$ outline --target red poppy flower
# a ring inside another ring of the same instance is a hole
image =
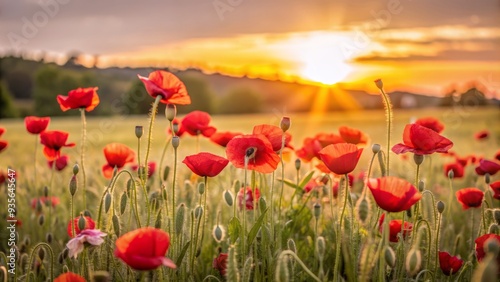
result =
[[[5,133],[6,129],[1,127],[0,128],[0,137]]]
[[[320,143],[319,141],[314,138],[305,138],[303,142],[303,146],[295,152],[298,157],[302,160],[306,162],[310,162],[314,157],[317,157],[318,152],[323,148]]]
[[[444,125],[437,119],[433,117],[424,117],[416,120],[415,123],[428,128],[434,131],[439,134],[440,133],[444,130]]]
[[[390,242],[394,242],[395,243],[399,241],[399,237],[398,234],[400,234],[402,230],[402,226],[403,224],[402,220],[396,219],[398,220],[390,220],[389,223],[389,238]],[[413,226],[413,224],[407,221],[405,221],[402,235],[404,239],[411,233]],[[383,213],[380,218],[379,221],[379,232],[383,233],[383,224],[385,217],[385,213]]]
[[[449,163],[444,165],[444,174],[447,178],[450,170],[453,171],[453,178],[460,178],[464,176],[464,168],[461,164],[457,162],[452,162],[454,163]]]
[[[464,210],[471,208],[476,208],[481,206],[484,195],[484,194],[480,189],[476,188],[465,188],[457,191],[456,194],[457,199],[461,204]]]
[[[51,168],[52,168],[55,160],[55,166],[54,166],[57,171],[61,171],[62,170],[67,166],[69,159],[70,158],[66,155],[64,155],[59,157],[54,160],[50,160],[47,162],[50,169]]]
[[[82,230],[90,229],[94,229],[95,227],[95,223],[92,219],[92,218],[88,216],[84,216],[85,222],[85,228]],[[82,231],[78,226],[78,222],[80,218],[80,216],[73,218],[73,222],[75,227],[75,231],[76,235],[80,234],[81,230]],[[74,237],[72,231],[71,221],[70,221],[67,226],[67,232],[70,237]]]
[[[134,230],[125,234],[116,240],[116,246],[114,255],[119,258],[133,269],[140,270],[152,270],[162,265],[172,268],[176,268],[175,263],[165,256],[168,250],[170,243],[169,234],[163,230],[147,227],[138,229]]]
[[[242,135],[235,137],[227,144],[226,151],[227,158],[236,168],[245,168],[245,157],[248,157],[248,169],[263,173],[271,173],[276,169],[280,160],[279,156],[275,153],[269,140],[262,135]]]
[[[337,144],[329,145],[322,149],[319,153],[320,158],[331,171],[339,175],[346,174],[352,172],[355,168],[357,164],[362,153],[363,149],[358,149],[357,145],[346,143],[341,143]]]
[[[469,157],[458,157],[457,155],[456,159],[456,163],[457,163],[463,166],[463,167],[467,166],[467,165],[469,161]]]
[[[191,135],[195,136],[201,134],[206,137],[210,137],[216,131],[215,127],[209,126],[211,119],[210,115],[208,113],[200,111],[193,111],[184,117],[181,122],[181,129]]]
[[[226,147],[228,142],[237,136],[242,135],[242,133],[236,132],[224,131],[226,132],[215,132],[215,133],[211,135],[210,140],[215,143],[223,147]]]
[[[220,275],[223,277],[225,277],[227,268],[227,264],[228,254],[226,253],[220,253],[217,258],[214,258],[213,263],[213,268],[219,271]]]
[[[332,133],[331,134],[325,133],[318,133],[315,137],[316,140],[320,143],[322,148],[324,148],[329,145],[343,143],[345,143],[344,139],[339,135]]]
[[[462,266],[463,264],[463,260],[456,256],[452,256],[447,252],[438,251],[439,257],[439,261],[440,267],[444,275],[449,276],[454,274],[458,272]]]
[[[493,198],[500,200],[500,180],[498,181],[496,181],[490,184],[490,188],[492,189],[494,193]]]
[[[67,272],[60,275],[53,280],[53,282],[86,282],[85,278],[77,274],[71,272]]]
[[[314,189],[321,187],[327,184],[329,180],[325,175],[322,175],[315,178],[312,178],[304,187],[304,192],[307,193],[313,190]]]
[[[474,136],[476,140],[484,140],[489,138],[490,134],[491,133],[487,130],[482,130],[478,132],[474,134]]]
[[[50,121],[50,117],[46,117],[26,116],[24,120],[27,131],[32,134],[39,134],[44,131],[45,131]]]
[[[368,186],[372,193],[379,207],[389,212],[399,212],[407,210],[421,199],[422,195],[411,183],[403,179],[391,176],[380,177],[382,178],[370,179],[368,181]]]
[[[91,87],[87,88],[79,88],[69,91],[67,96],[57,95],[57,101],[59,104],[62,111],[66,111],[71,109],[75,109],[84,108],[88,112],[92,111],[100,102],[99,97],[97,93],[98,87]]]
[[[205,177],[212,177],[216,176],[226,167],[229,162],[229,160],[219,156],[206,152],[202,152],[194,155],[186,156],[182,163],[187,165],[192,172],[200,176]]]
[[[47,205],[52,205],[52,207],[56,207],[60,202],[60,200],[58,197],[52,196],[50,197],[41,197],[33,199],[32,198],[31,205],[32,209],[36,209],[36,206],[38,202],[39,202],[44,205],[49,206]]]
[[[186,105],[191,104],[191,99],[189,95],[183,82],[177,77],[173,74],[169,72],[161,70],[153,72],[149,74],[148,78],[138,75],[139,79],[143,82],[147,92],[151,97],[156,98],[159,94],[162,98],[160,103],[169,104]]]
[[[277,152],[281,150],[283,134],[283,130],[279,127],[271,125],[263,124],[261,125],[254,126],[253,130],[253,134],[261,134],[265,136],[270,142],[272,146],[274,151]],[[291,141],[291,135],[285,133],[285,147],[289,146],[289,142]]]
[[[74,147],[76,143],[67,143],[67,138],[68,140],[69,133],[62,131],[44,131],[40,133],[41,144],[45,145],[43,150],[44,154],[48,160],[53,160],[59,157],[61,148],[66,147]]]
[[[240,190],[237,195],[237,196],[239,207],[241,210],[243,207],[243,201],[245,201],[245,204],[246,210],[253,210],[254,208],[254,197],[257,204],[260,197],[260,192],[258,188],[255,188],[255,196],[252,192],[252,188],[250,187],[245,188],[247,189],[241,188]]]
[[[148,162],[148,178],[151,178],[154,173],[156,169],[156,162],[152,161]],[[135,171],[138,171],[139,165],[136,164],[131,166],[131,169]]]
[[[172,125],[174,129],[175,133],[175,135],[181,137],[185,131],[184,131],[182,127],[181,122],[178,118],[174,118],[172,122]],[[172,127],[171,129],[170,126],[167,129],[167,131],[168,135],[172,135]]]
[[[500,161],[500,150],[498,151],[497,152],[494,157],[497,161]]]
[[[484,175],[487,173],[491,175],[493,175],[497,173],[500,169],[500,164],[497,163],[492,161],[483,159],[484,160],[479,161],[479,166],[476,167],[475,170],[478,175]]]
[[[483,260],[486,255],[484,248],[484,245],[488,239],[496,240],[499,245],[500,243],[500,235],[492,234],[486,234],[476,238],[475,243],[475,249],[476,257],[479,262]],[[500,256],[497,255],[497,263],[500,268]]]
[[[357,129],[346,126],[343,126],[339,127],[339,133],[342,139],[347,143],[354,144],[354,145],[361,144],[365,144],[368,142],[368,138],[366,134],[365,134],[361,131]]]
[[[127,146],[123,144],[117,143],[112,143],[105,146],[103,150],[104,150],[104,154],[107,162],[102,168],[103,173],[105,178],[111,178],[115,167],[119,170],[123,168],[126,164],[134,161],[135,155],[134,151]]]
[[[453,146],[453,142],[446,138],[440,135],[433,130],[418,124],[409,124],[405,126],[403,137],[404,144],[400,143],[393,146],[392,151],[397,154],[411,152],[415,154],[424,155],[431,154],[435,152],[439,152],[442,153],[446,152]]]
[[[8,146],[8,142],[6,141],[0,140],[0,152],[7,148]]]

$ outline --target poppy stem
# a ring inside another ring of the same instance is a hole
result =
[[[146,152],[144,164],[145,168],[145,175],[148,175],[149,170],[148,161],[151,147],[153,127],[157,110],[158,106],[159,103],[162,97],[161,95],[157,95],[151,109],[151,114],[148,132],[148,144]],[[147,225],[149,225],[149,220],[148,218]],[[148,207],[149,209],[149,205],[148,203]]]
[[[36,187],[37,179],[37,158],[38,144],[39,140],[38,142],[39,135],[36,135],[35,140],[34,160],[34,187]],[[55,160],[54,161],[55,163]]]
[[[173,146],[174,150],[174,160],[173,169],[172,190],[172,196],[171,194],[172,200],[172,225],[175,229],[176,223],[176,204],[175,199],[176,197],[175,193],[176,183],[176,175],[177,169],[178,153],[177,146]],[[173,246],[175,246],[175,243],[177,239],[177,235],[173,236],[172,237]],[[176,251],[172,253],[176,254]],[[175,247],[173,247],[174,249],[175,251]]]
[[[284,179],[285,179],[284,170],[283,151],[285,144],[285,133],[283,130],[282,134],[280,154],[281,172],[281,178]],[[280,222],[284,222],[281,217],[282,215],[282,211],[283,207],[282,206],[282,202],[284,190],[284,186],[285,182],[283,181],[281,181],[281,187],[279,203],[279,215],[278,219]]]
[[[392,105],[390,101],[390,99],[386,93],[383,88],[379,88],[383,98],[386,115],[387,127],[387,141],[386,162],[386,170],[387,174],[385,175],[391,175],[389,174],[390,166],[389,160],[390,158],[390,146],[391,140],[392,122],[393,118]]]
[[[86,208],[86,185],[87,187],[86,180],[86,174],[84,162],[85,158],[85,152],[86,132],[86,128],[87,124],[86,119],[85,110],[84,108],[80,108],[82,126],[81,141],[80,152],[81,160],[81,164],[83,180],[83,203],[84,211]]]
[[[162,183],[163,183],[163,178],[162,180],[163,174],[163,163],[165,155],[172,138],[168,138],[170,139],[167,139],[163,149],[159,164],[159,172],[158,174],[159,178],[159,182]]]
[[[434,272],[436,276],[437,274],[439,262],[439,242],[440,236],[441,222],[442,216],[440,212],[438,215],[437,230],[436,229],[435,255],[435,265]]]
[[[336,235],[337,239],[336,248],[335,261],[334,272],[336,277],[338,277],[339,268],[340,264],[340,253],[342,244],[343,226],[344,215],[346,208],[348,200],[349,193],[348,188],[349,190],[348,184],[349,180],[348,179],[348,174],[344,174],[345,179],[344,200],[343,206],[342,209],[340,216],[340,223],[338,231]],[[334,276],[334,281],[338,280],[337,279],[336,280]],[[339,197],[340,199],[340,194]]]
[[[273,202],[274,189],[275,171],[273,171],[272,173],[271,186],[270,192],[271,190],[270,197],[269,197],[271,202],[270,205],[271,214],[270,218],[271,228],[271,238],[273,242],[275,240],[274,233],[274,200]]]

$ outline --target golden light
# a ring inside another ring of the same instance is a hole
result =
[[[350,74],[353,69],[353,67],[343,61],[341,57],[334,53],[330,52],[327,50],[322,50],[322,52],[316,52],[308,54],[304,56],[304,67],[298,72],[303,79],[327,85],[333,85],[343,80]]]

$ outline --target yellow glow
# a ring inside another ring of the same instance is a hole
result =
[[[343,59],[336,54],[331,54],[328,50],[324,50],[321,52],[306,54],[304,58],[305,61],[303,69],[299,70],[299,75],[305,79],[321,83],[327,85],[332,85],[343,80],[351,72],[353,68],[341,60]]]

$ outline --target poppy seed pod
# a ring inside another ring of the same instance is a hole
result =
[[[321,214],[321,205],[317,202],[316,202],[313,207],[313,213],[316,220],[318,220],[318,219]]]
[[[414,161],[416,165],[421,165],[423,163],[424,157],[423,155],[418,154],[414,154],[413,157]]]
[[[491,178],[489,173],[485,173],[484,178],[486,184],[489,185],[491,180],[490,180]]]
[[[144,130],[143,131],[143,126],[136,126],[135,129],[135,134],[138,139],[140,139],[142,137]]]
[[[232,193],[229,190],[225,190],[223,196],[225,201],[227,205],[231,207],[234,203],[233,197]]]
[[[73,175],[70,180],[69,186],[69,190],[72,197],[73,196],[76,194],[78,184],[77,186],[77,179],[76,175]]]
[[[167,104],[165,110],[165,115],[168,121],[172,122],[176,116],[177,112],[176,105],[174,104]]]
[[[445,208],[445,206],[444,202],[440,201],[438,201],[436,205],[437,209],[440,214],[442,214]]]
[[[381,149],[381,145],[379,144],[373,144],[371,148],[372,148],[372,152],[375,154],[379,153]]]
[[[375,84],[378,89],[383,90],[383,81],[380,79],[378,79],[374,81]]]
[[[454,172],[451,168],[448,172],[448,177],[449,179],[453,179],[455,175],[454,176]]]
[[[176,149],[179,147],[180,143],[180,138],[177,136],[173,136],[171,141],[172,145],[173,148]]]
[[[295,168],[296,170],[300,170],[301,166],[301,161],[298,157],[295,161]]]

